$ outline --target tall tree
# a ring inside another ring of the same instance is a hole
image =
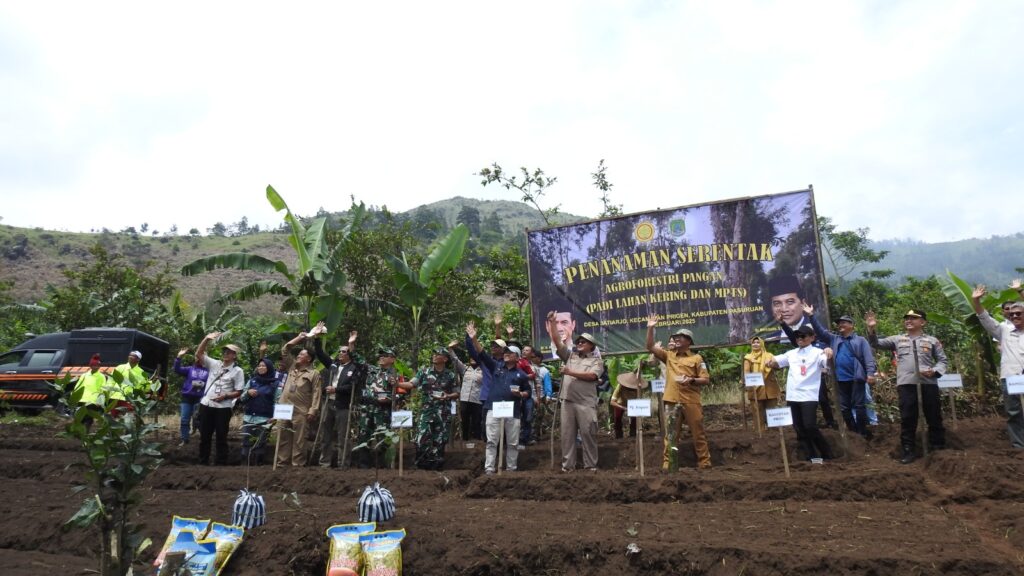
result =
[[[879,263],[888,254],[888,250],[874,250],[870,248],[870,242],[868,238],[869,228],[860,228],[850,231],[839,231],[829,217],[820,216],[818,220],[818,226],[827,264],[831,271],[830,277],[836,281],[837,288],[842,290],[847,277],[857,269],[867,264]],[[889,269],[880,269],[861,272],[864,277],[876,278],[881,279],[892,275],[893,271]]]
[[[481,234],[481,218],[479,210],[475,207],[468,205],[463,205],[456,219],[457,223],[465,225],[469,231],[470,235],[478,238]]]

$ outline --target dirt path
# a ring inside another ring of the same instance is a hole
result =
[[[518,473],[483,476],[481,449],[452,448],[446,472],[381,470],[381,482],[395,494],[399,513],[387,526],[406,528],[405,574],[533,575],[654,574],[1019,574],[1024,572],[1024,452],[1009,449],[999,418],[960,421],[958,430],[949,432],[950,448],[905,467],[892,459],[899,430],[894,426],[879,426],[873,442],[851,439],[849,453],[821,467],[795,462],[790,480],[783,476],[777,435],[755,438],[752,433],[726,428],[736,420],[723,415],[709,420],[714,466],[709,472],[686,468],[671,476],[658,470],[653,442],[647,442],[647,476],[640,478],[635,469],[635,442],[601,436],[599,472],[563,474],[551,471],[546,442],[523,452]],[[75,444],[54,438],[55,429],[6,425],[0,427],[0,473],[6,497],[0,501],[0,566],[3,574],[85,574],[96,566],[97,536],[91,532],[59,530],[81,501],[70,492],[80,473],[72,467],[81,457]],[[226,571],[233,575],[323,574],[328,547],[322,532],[332,524],[354,521],[359,494],[374,478],[373,471],[308,468],[273,471],[266,467],[252,469],[249,483],[268,500],[269,524],[251,531]],[[243,467],[197,467],[194,447],[167,448],[167,461],[148,483],[137,521],[159,547],[173,514],[230,521],[231,505],[246,481]],[[302,506],[290,505],[283,496],[296,492]],[[829,430],[829,440],[838,447],[838,437]],[[631,542],[641,551],[626,555]]]

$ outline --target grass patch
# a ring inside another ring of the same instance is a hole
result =
[[[7,409],[0,416],[0,425],[12,425],[35,426],[45,427],[50,426],[62,419],[53,410],[43,410],[38,414],[27,414],[11,409]]]

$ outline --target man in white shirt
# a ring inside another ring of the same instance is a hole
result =
[[[197,348],[196,357],[209,372],[204,394],[200,402],[200,437],[199,456],[200,464],[209,466],[211,442],[216,433],[216,448],[215,465],[226,465],[228,452],[227,434],[233,406],[237,398],[241,396],[245,383],[243,371],[237,364],[237,357],[241,349],[235,344],[224,345],[222,349],[222,360],[213,359],[206,354],[207,345],[221,336],[220,332],[214,332],[207,335]]]
[[[1001,349],[1000,376],[1004,394],[1004,404],[1008,417],[1007,430],[1013,448],[1024,449],[1024,413],[1022,409],[1021,396],[1007,393],[1007,378],[1024,374],[1024,302],[1018,300],[1003,304],[1003,315],[1007,320],[998,324],[982,306],[980,301],[987,291],[985,285],[978,285],[972,293],[972,304],[981,324],[992,337],[999,341]]]
[[[833,457],[832,451],[817,425],[816,414],[822,375],[828,361],[832,356],[831,348],[819,349],[811,345],[815,338],[813,330],[802,326],[794,331],[798,347],[776,356],[770,363],[777,368],[789,367],[786,389],[786,402],[791,408],[794,428],[799,442],[803,447],[810,462],[817,464]]]

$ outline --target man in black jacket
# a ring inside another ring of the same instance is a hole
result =
[[[325,367],[323,379],[325,398],[325,412],[321,434],[323,441],[323,447],[320,453],[319,463],[320,467],[344,467],[344,457],[339,461],[335,445],[343,443],[344,438],[349,432],[349,412],[353,395],[363,384],[366,372],[364,364],[357,362],[354,358],[355,343],[358,335],[356,331],[350,331],[347,346],[341,346],[334,361],[323,350],[320,340],[315,339],[315,352],[318,359]]]

